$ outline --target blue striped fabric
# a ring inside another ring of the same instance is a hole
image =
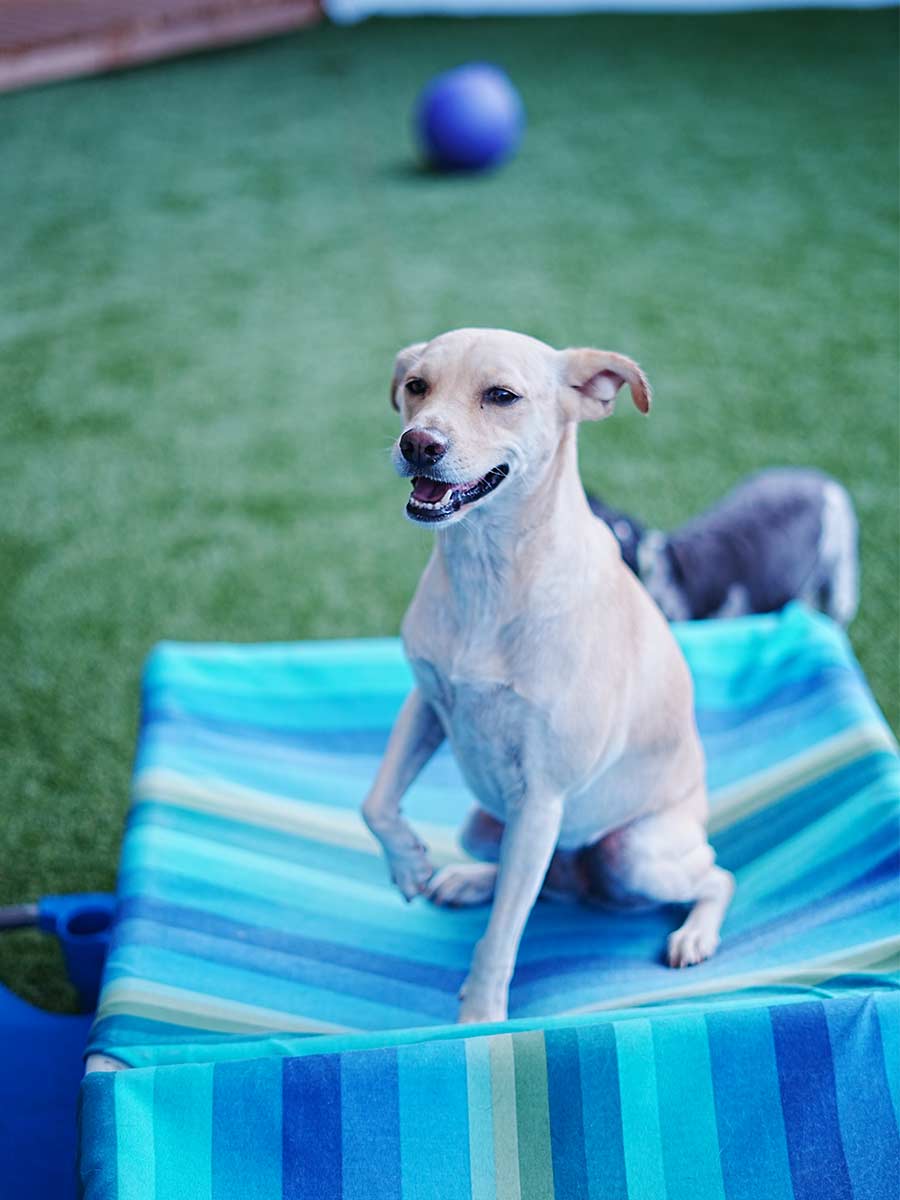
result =
[[[91,1045],[137,1066],[292,1051],[297,1037],[442,1026],[454,1020],[457,991],[487,912],[438,910],[421,901],[407,906],[391,886],[377,848],[357,812],[410,679],[398,642],[370,641],[257,647],[161,645],[147,663],[132,805],[122,852],[117,922]],[[896,981],[898,946],[898,762],[896,746],[866,688],[842,632],[826,620],[797,606],[779,615],[683,626],[676,630],[695,677],[699,722],[708,756],[713,808],[711,831],[721,862],[736,872],[739,886],[716,957],[691,971],[673,973],[660,960],[666,935],[679,918],[673,909],[628,915],[539,903],[528,924],[512,986],[510,1015],[528,1021],[661,1004],[735,1003],[750,997],[766,1002]],[[454,834],[468,803],[451,753],[442,750],[417,782],[405,806],[439,864],[460,856]]]
[[[713,837],[721,862],[736,872],[739,887],[714,960],[685,972],[666,969],[660,954],[678,911],[622,914],[540,903],[529,920],[512,986],[510,1023],[477,1028],[454,1026],[457,991],[487,911],[449,911],[401,901],[357,812],[410,679],[399,645],[391,640],[259,647],[160,646],[147,663],[132,805],[123,846],[117,919],[90,1049],[115,1055],[136,1070],[87,1077],[83,1094],[81,1179],[87,1200],[168,1200],[172,1197],[345,1200],[613,1200],[897,1200],[900,1097],[900,759],[842,633],[826,619],[795,606],[780,615],[677,628],[695,678],[699,723],[709,759]],[[468,803],[453,757],[442,751],[412,789],[406,808],[439,865],[461,855],[454,834]]]
[[[421,1200],[896,1200],[900,1169],[896,1088],[899,1064],[888,1048],[900,1018],[900,993],[887,993],[692,1014],[657,1010],[649,1017],[612,1019],[604,1015],[547,1030],[486,1034],[458,1028],[454,1037],[397,1047],[317,1053],[319,1039],[307,1039],[302,1056],[146,1068],[89,1076],[84,1085],[81,1178],[86,1200]]]

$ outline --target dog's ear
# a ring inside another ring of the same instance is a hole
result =
[[[424,342],[419,342],[406,347],[397,354],[394,365],[390,389],[390,397],[391,403],[395,410],[400,411],[400,406],[396,396],[397,389],[402,379],[409,371],[428,344]]]
[[[568,410],[573,420],[597,420],[613,414],[617,393],[627,383],[636,406],[644,415],[649,411],[651,403],[651,388],[643,372],[636,362],[625,356],[611,352],[592,349],[571,349],[562,352],[565,388]]]

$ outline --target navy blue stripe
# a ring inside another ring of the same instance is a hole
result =
[[[454,973],[454,988],[438,990],[408,982],[403,972],[394,977],[379,963],[380,971],[373,971],[371,962],[366,957],[359,965],[337,966],[325,954],[311,958],[298,954],[285,954],[264,946],[242,946],[241,942],[212,938],[188,927],[175,934],[172,926],[144,922],[138,931],[131,923],[118,926],[134,953],[141,947],[154,947],[186,955],[198,962],[213,962],[218,966],[237,968],[248,977],[258,976],[264,997],[266,977],[277,980],[278,984],[293,984],[332,991],[339,995],[393,1006],[421,1016],[429,1016],[440,1023],[452,1021],[456,1008],[454,997],[462,978],[462,972]]]
[[[577,1032],[573,1029],[546,1030],[545,1036],[552,1157],[555,1194],[562,1200],[589,1200],[589,1192],[584,1143],[580,1065]]]
[[[827,1007],[827,1017],[832,1049],[844,1147],[856,1197],[868,1200],[896,1200],[900,1192],[900,1141],[888,1083],[880,1023],[874,1000],[870,997],[829,1000]],[[900,1065],[891,1063],[895,1071]]]
[[[810,664],[802,678],[778,685],[778,675],[772,671],[773,682],[777,684],[760,699],[750,705],[730,704],[726,707],[705,707],[702,692],[705,677],[694,675],[697,688],[697,721],[701,736],[740,731],[741,726],[757,719],[770,720],[784,720],[784,714],[781,710],[795,706],[799,702],[816,694],[824,695],[827,691],[831,705],[838,703],[841,697],[847,697],[858,705],[858,689],[855,685],[856,681],[848,677],[846,667],[831,665],[815,667]],[[785,658],[778,666],[781,672],[790,670],[790,659]]]
[[[78,1127],[78,1165],[79,1195],[101,1196],[105,1200],[118,1200],[118,1168],[117,1149],[118,1145],[114,1094],[115,1078],[112,1073],[94,1072],[84,1077],[78,1097],[77,1117]],[[5,1154],[0,1154],[4,1170],[1,1178],[15,1188],[18,1171],[27,1169],[20,1159],[12,1169],[6,1170]],[[21,1155],[21,1146],[10,1146],[10,1151]],[[54,1150],[61,1154],[63,1149],[54,1145]],[[29,1181],[22,1181],[27,1189]]]
[[[349,946],[326,940],[236,921],[204,911],[174,905],[149,898],[135,897],[122,901],[119,907],[118,924],[130,919],[144,921],[140,938],[130,938],[128,942],[186,951],[197,956],[263,973],[269,973],[265,952],[313,960],[325,970],[344,968],[443,993],[455,993],[461,982],[461,971],[367,950],[360,945]],[[294,978],[289,965],[281,958],[274,973],[284,978]],[[183,937],[172,938],[172,929],[183,930]],[[217,938],[214,948],[204,939]],[[302,923],[303,912],[297,909],[298,923]],[[384,996],[383,986],[379,985],[379,998]]]
[[[705,1014],[722,1176],[728,1200],[789,1200],[793,1197],[770,1015],[765,1007],[727,1012],[709,1011]]]
[[[893,773],[896,768],[896,756],[891,752],[879,751],[867,755],[817,780],[805,787],[792,791],[748,817],[724,828],[711,839],[722,865],[733,871],[739,870],[758,858],[774,845],[781,845],[797,832],[798,825],[806,828],[821,816],[837,808],[871,783],[885,783],[887,763]]]
[[[282,1112],[283,1132],[282,1151],[284,1200],[342,1200],[342,1163],[340,1055],[332,1054],[284,1060],[282,1068]]]
[[[625,1164],[618,1057],[614,1023],[604,1021],[592,1026],[581,1025],[577,1031],[580,1057],[585,1155],[590,1179],[602,1181],[601,1196],[623,1200],[629,1195]]]
[[[397,1050],[393,1047],[342,1054],[343,1200],[402,1200],[402,1179]]]
[[[790,1167],[796,1200],[854,1200],[839,1124],[832,1055],[825,1011],[820,1001],[770,1007]]]
[[[848,882],[836,891],[786,913],[782,912],[755,925],[749,924],[742,932],[730,934],[727,939],[727,953],[744,956],[750,949],[759,950],[772,943],[779,943],[790,937],[808,937],[815,929],[832,922],[887,908],[895,912],[900,896],[900,853],[890,853],[874,867]],[[884,841],[884,831],[877,831],[871,840],[877,845]]]

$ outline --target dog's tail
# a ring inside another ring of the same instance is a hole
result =
[[[824,570],[820,603],[823,610],[842,626],[848,626],[857,614],[859,596],[858,525],[852,501],[848,493],[840,484],[832,480],[825,485],[824,490],[820,550],[820,561]]]

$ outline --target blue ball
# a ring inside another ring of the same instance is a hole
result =
[[[416,125],[423,151],[432,165],[445,170],[478,170],[495,165],[510,156],[518,146],[524,128],[525,118],[521,97],[504,71],[489,63],[470,63],[446,72],[434,78],[420,94],[416,112]]]

